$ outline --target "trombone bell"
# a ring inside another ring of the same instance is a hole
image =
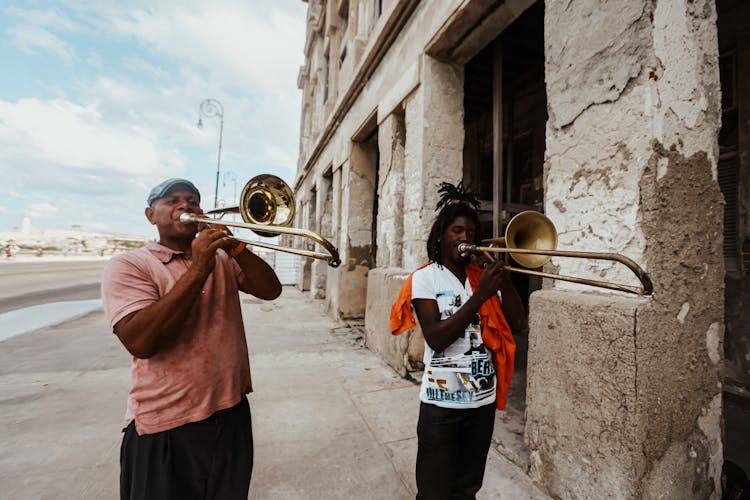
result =
[[[640,266],[627,257],[620,254],[611,253],[557,250],[557,231],[550,219],[541,213],[534,211],[524,211],[513,217],[506,228],[505,237],[482,240],[487,246],[479,246],[464,244],[458,246],[459,252],[482,252],[509,253],[518,264],[528,269],[521,269],[507,266],[504,268],[510,271],[583,284],[641,295],[652,295],[653,285],[649,276]],[[641,283],[640,287],[543,272],[531,269],[544,266],[553,256],[606,260],[619,262],[627,267],[634,273]]]
[[[507,226],[505,239],[507,248],[520,248],[538,250],[555,250],[557,246],[558,234],[554,225],[549,218],[539,212],[528,210],[520,213],[513,217]],[[510,252],[511,257],[520,265],[527,268],[536,268],[541,267],[548,263],[552,257],[548,255],[522,254]]]
[[[254,177],[245,184],[240,196],[238,210],[243,220],[247,223],[272,226],[290,226],[295,213],[294,196],[289,186],[280,178],[270,174],[263,174]],[[275,237],[278,233],[267,231],[252,230],[261,236],[268,237]]]
[[[218,217],[216,218],[199,216],[185,213],[180,216],[180,222],[187,224],[201,222],[213,225],[221,225],[249,229],[262,237],[273,237],[282,234],[300,236],[310,239],[324,248],[328,253],[293,248],[267,243],[238,239],[252,245],[311,258],[326,260],[331,267],[338,267],[340,263],[338,251],[333,244],[318,234],[308,230],[290,227],[295,213],[295,204],[294,195],[290,187],[281,178],[268,174],[255,176],[245,184],[241,193],[238,206],[211,210],[204,214]],[[240,213],[244,223],[222,221],[221,217],[227,213]]]

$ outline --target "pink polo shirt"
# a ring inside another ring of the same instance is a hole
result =
[[[252,391],[248,353],[238,291],[244,276],[238,264],[222,250],[218,250],[215,265],[184,324],[184,331],[174,346],[148,359],[131,358],[131,388],[128,399],[125,419],[127,424],[134,419],[137,432],[141,435],[163,431],[191,422],[203,420],[219,410],[231,407],[239,402],[241,395]],[[172,250],[155,242],[150,242],[147,246],[113,257],[105,267],[102,284],[103,305],[111,327],[130,313],[140,310],[155,302],[171,290],[176,282],[188,269],[192,260],[183,253]]]

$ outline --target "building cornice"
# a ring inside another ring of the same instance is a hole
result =
[[[385,20],[366,50],[363,59],[360,63],[351,84],[340,100],[306,161],[295,182],[294,188],[295,192],[307,176],[311,167],[318,158],[333,136],[346,114],[354,104],[372,75],[374,73],[421,0],[398,0],[387,14]]]

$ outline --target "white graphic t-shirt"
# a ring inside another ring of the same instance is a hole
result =
[[[436,352],[425,342],[424,362],[425,368],[420,391],[420,401],[448,408],[475,408],[496,402],[496,377],[490,351],[485,349],[481,335],[479,314],[462,335],[442,352]],[[415,272],[412,279],[412,299],[432,299],[437,301],[441,321],[454,314],[472,296],[472,290],[467,277],[463,285],[449,269],[432,262],[431,264]]]

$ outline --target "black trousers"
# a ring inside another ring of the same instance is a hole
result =
[[[120,482],[120,495],[122,500],[156,499],[160,500],[235,499],[247,500],[253,464],[253,442],[249,404],[243,394],[240,403],[231,408],[219,411],[207,419],[158,433],[139,436],[132,421],[126,429],[122,442],[120,458],[121,469]]]
[[[466,409],[455,409],[443,408],[422,402],[420,406],[420,411],[417,430],[418,438],[418,449],[416,469],[417,493],[417,500],[444,500],[473,499],[482,485],[486,462],[494,427],[495,403],[476,408]]]

